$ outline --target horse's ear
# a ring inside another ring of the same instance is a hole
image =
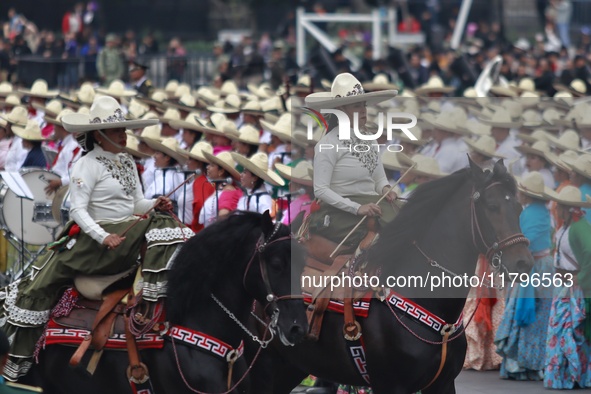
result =
[[[268,210],[267,210],[262,214],[261,221],[261,228],[263,233],[265,237],[266,238],[271,235],[272,232],[274,228],[274,225]]]
[[[506,174],[507,173],[507,169],[504,164],[503,159],[499,159],[494,165],[494,166],[493,170],[494,174],[501,175],[501,176]]]

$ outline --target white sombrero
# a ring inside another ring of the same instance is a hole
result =
[[[520,133],[516,134],[516,137],[523,142],[527,143],[532,144],[538,141],[544,141],[549,143],[550,141],[549,137],[551,136],[549,133],[542,129],[536,129],[530,134]]]
[[[196,117],[200,117],[200,113],[195,111],[188,114],[184,120],[170,120],[169,125],[173,128],[178,130],[181,129],[186,129],[190,130],[199,131],[198,127],[202,126],[197,122]]]
[[[139,140],[133,135],[128,133],[127,135],[127,139],[125,149],[127,152],[133,156],[141,158],[147,158],[151,156],[140,151],[139,150]]]
[[[11,94],[13,94],[14,88],[13,90],[13,85],[9,82],[8,82],[5,81],[0,83],[0,97],[5,97]]]
[[[456,89],[451,86],[445,86],[442,79],[437,76],[433,76],[429,78],[426,84],[421,86],[414,91],[417,96],[425,96],[429,94],[436,93],[448,94],[454,91]]]
[[[535,141],[531,146],[527,145],[516,146],[514,149],[524,154],[530,154],[538,156],[545,160],[546,154],[551,151],[549,144],[545,141]]]
[[[570,165],[572,170],[582,176],[586,178],[591,180],[591,154],[586,153],[580,156]]]
[[[247,158],[237,153],[233,152],[231,154],[234,161],[253,174],[274,186],[284,186],[285,184],[284,180],[277,174],[268,168],[268,157],[266,153],[259,152],[254,154],[251,158]]]
[[[158,123],[154,124],[144,128],[139,136],[137,136],[138,140],[141,142],[146,142],[146,140],[162,141],[161,131],[161,127]]]
[[[178,152],[179,144],[178,140],[174,137],[167,137],[160,142],[155,140],[149,139],[145,139],[144,141],[148,146],[154,150],[162,153],[176,160],[178,163],[183,164],[186,162],[186,157]]]
[[[473,140],[468,138],[464,138],[464,142],[468,145],[470,149],[486,157],[493,158],[505,158],[505,156],[496,153],[496,144],[495,139],[488,135],[481,135],[477,140]]]
[[[46,81],[42,79],[35,80],[30,89],[19,89],[18,91],[23,94],[29,96],[45,98],[54,98],[59,94],[59,90],[48,90],[48,85]]]
[[[53,117],[57,116],[63,108],[63,106],[59,99],[51,99],[47,104],[43,105],[41,105],[35,102],[32,105],[35,109],[43,111],[46,115]]]
[[[308,161],[302,160],[294,167],[293,167],[279,163],[275,163],[275,167],[278,172],[282,177],[291,181],[297,183],[308,186],[313,186],[313,180],[310,175],[311,169],[313,173],[313,168],[312,164]]]
[[[522,178],[517,178],[517,186],[519,191],[524,194],[531,197],[539,199],[547,200],[555,197],[555,194],[549,187],[545,186],[543,178],[541,174],[536,171],[532,171],[527,174]]]
[[[213,149],[212,145],[204,141],[200,141],[193,146],[190,151],[187,151],[179,149],[178,152],[186,157],[186,158],[196,160],[201,162],[208,163],[209,161],[205,158],[204,153],[213,154]]]
[[[222,100],[218,100],[212,105],[206,107],[208,111],[216,113],[230,114],[234,114],[239,113],[242,105],[242,102],[240,98],[237,94],[229,94]]]
[[[24,128],[19,126],[13,126],[12,129],[13,133],[18,136],[24,140],[35,141],[43,141],[47,139],[42,136],[41,129],[38,122],[36,120],[30,119]]]
[[[567,92],[571,94],[576,97],[583,97],[587,94],[587,89],[584,81],[580,79],[575,79],[567,86],[556,82],[553,86],[558,92]]]
[[[260,122],[264,129],[268,131],[272,134],[276,136],[281,140],[286,142],[291,141],[292,117],[291,113],[287,112],[279,117],[276,123],[273,124],[262,120]]]
[[[96,92],[102,94],[118,98],[125,97],[131,97],[137,95],[137,91],[130,89],[125,89],[125,84],[120,80],[113,80],[107,88],[101,87],[96,88]]]
[[[103,96],[95,99],[90,109],[89,114],[78,113],[68,114],[62,118],[63,127],[69,132],[76,133],[86,132],[96,130],[119,128],[135,129],[157,124],[158,120],[126,120],[119,104],[115,99],[109,96]]]
[[[583,197],[581,192],[578,188],[574,186],[568,185],[561,189],[560,192],[556,193],[551,199],[562,205],[578,207],[591,207],[591,196],[586,195],[586,200],[588,201],[583,201]]]
[[[330,92],[321,92],[309,94],[305,99],[306,106],[316,109],[329,108],[335,108],[359,102],[365,102],[369,105],[388,100],[396,96],[397,90],[388,90],[366,93],[358,79],[349,73],[343,73],[338,75],[334,80]]]
[[[382,154],[382,162],[385,169],[396,171],[404,171],[414,164],[413,163],[412,159],[402,152],[394,152],[387,150]]]
[[[569,174],[571,170],[571,165],[578,159],[578,155],[575,151],[567,150],[559,155],[554,154],[556,153],[548,152],[546,155],[546,160],[557,168]]]
[[[426,176],[436,178],[440,178],[449,175],[441,172],[438,163],[435,158],[425,156],[420,154],[416,154],[411,159],[415,166],[414,168],[410,170],[410,173],[417,175]]]
[[[15,94],[11,94],[7,96],[6,96],[4,100],[0,100],[0,107],[2,108],[10,106],[13,107],[23,104],[21,102],[20,96],[19,96]]]
[[[573,150],[575,151],[580,149],[580,138],[577,132],[573,130],[569,129],[564,131],[561,136],[557,138],[553,135],[549,135],[548,137],[550,144],[564,151],[569,150]]]
[[[255,145],[259,145],[260,141],[260,135],[259,131],[253,126],[249,124],[244,124],[246,125],[241,126],[238,131],[239,135],[230,137],[235,140],[246,144]]]
[[[8,115],[0,115],[4,120],[13,125],[22,127],[26,127],[28,120],[28,112],[26,108],[22,106],[15,106]]]
[[[46,116],[45,119],[46,122],[52,124],[60,126],[63,126],[61,120],[62,117],[68,114],[71,114],[75,112],[72,109],[68,108],[64,108],[55,118]]]
[[[509,112],[506,108],[502,107],[495,111],[489,118],[481,117],[478,120],[493,127],[502,128],[517,128],[521,126],[520,122],[513,121]]]
[[[206,151],[202,151],[204,157],[207,161],[209,163],[215,164],[227,171],[235,180],[240,180],[240,174],[235,168],[235,163],[233,157],[230,152],[225,151],[221,152],[214,156],[214,155]]]
[[[364,89],[368,91],[394,90],[400,89],[400,87],[394,84],[390,83],[389,79],[388,79],[387,75],[383,74],[376,74],[372,80],[373,81],[364,82],[363,85]]]

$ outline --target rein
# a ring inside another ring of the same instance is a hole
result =
[[[481,196],[481,192],[473,187],[470,202],[470,219],[472,240],[474,247],[478,250],[482,249],[478,245],[478,238],[485,250],[485,256],[495,273],[502,270],[509,271],[502,262],[502,253],[505,248],[521,243],[529,244],[529,240],[521,233],[516,233],[502,240],[493,242],[492,244],[487,243],[482,232],[476,211],[476,204]],[[478,298],[478,302],[467,323],[455,333],[457,328],[452,324],[445,324],[439,333],[443,336],[442,341],[431,341],[422,337],[415,332],[407,325],[402,320],[396,313],[388,301],[386,303],[391,312],[403,327],[416,338],[425,343],[435,345],[442,345],[442,353],[440,365],[436,373],[426,386],[420,390],[424,390],[431,386],[437,379],[442,371],[446,361],[447,353],[447,344],[461,336],[464,332],[471,322],[481,302],[481,298]],[[413,241],[413,244],[430,265],[448,273],[456,278],[459,275],[441,265],[435,260],[427,255],[420,247],[417,241]],[[493,182],[484,189],[485,191],[495,186],[502,185],[502,182]]]
[[[264,324],[265,328],[262,339],[250,332],[246,326],[216,297],[212,294],[209,295],[227,315],[244,331],[250,336],[253,341],[259,344],[259,348],[247,369],[240,379],[232,386],[232,372],[234,363],[238,357],[228,361],[229,367],[227,382],[228,391],[214,394],[229,394],[233,391],[242,383],[249,373],[257,360],[261,352],[274,338],[274,329],[276,328],[280,311],[277,302],[284,299],[291,299],[293,296],[277,296],[273,293],[266,265],[262,256],[262,254],[268,246],[278,242],[292,239],[291,235],[281,237],[274,239],[281,226],[281,222],[277,222],[271,234],[265,239],[264,233],[259,237],[252,255],[246,267],[243,277],[243,286],[246,290],[246,277],[256,257],[258,254],[259,266],[267,294],[266,299],[268,301],[265,310],[271,305],[273,309],[273,313],[269,324]],[[213,394],[196,390],[190,385],[182,371],[174,339],[171,335],[171,340],[175,357],[177,368],[186,387],[192,392],[198,394]],[[268,331],[270,334],[270,338],[265,340]]]

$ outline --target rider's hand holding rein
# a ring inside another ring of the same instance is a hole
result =
[[[385,199],[390,203],[396,200],[398,197],[397,193],[389,186],[384,186],[382,190],[382,195],[386,195]]]
[[[173,209],[173,205],[169,197],[164,196],[160,196],[157,200],[155,205],[155,209],[159,211],[163,211],[164,212],[169,211]]]
[[[367,204],[362,205],[358,208],[357,215],[360,216],[381,216],[381,210],[380,206],[374,203],[369,203]]]
[[[104,239],[103,244],[107,246],[107,249],[113,249],[120,245],[127,238],[123,237],[122,237],[117,234],[110,234]]]

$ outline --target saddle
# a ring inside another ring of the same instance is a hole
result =
[[[323,283],[323,278],[335,276],[362,275],[363,265],[358,267],[351,266],[355,259],[368,249],[378,239],[377,224],[375,219],[370,219],[367,223],[368,232],[357,248],[350,246],[340,248],[335,256],[330,256],[337,247],[337,243],[316,234],[311,234],[301,241],[307,251],[306,265],[302,275],[311,278],[311,284]],[[302,293],[311,295],[311,301],[307,309],[309,328],[308,337],[313,340],[318,340],[322,325],[323,318],[331,300],[338,300],[343,302],[345,323],[344,330],[345,338],[357,339],[361,332],[359,324],[355,320],[355,314],[353,308],[353,303],[367,295],[368,289],[355,289],[342,282],[340,287],[331,288],[331,286],[318,287],[306,286],[302,283]],[[355,267],[356,272],[349,272]],[[368,276],[374,272],[367,272]]]

